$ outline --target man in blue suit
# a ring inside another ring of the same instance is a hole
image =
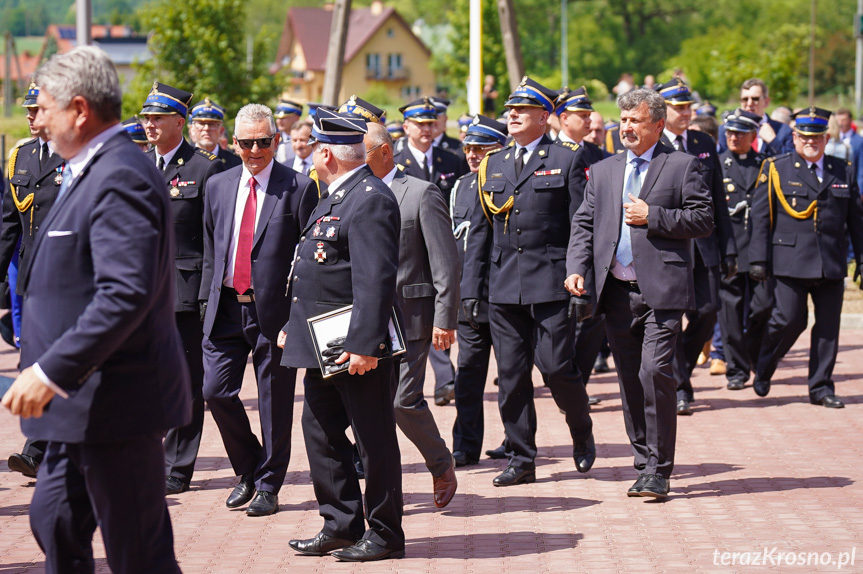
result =
[[[743,110],[761,117],[762,119],[756,140],[753,144],[753,150],[769,157],[793,151],[794,147],[791,128],[787,125],[770,118],[766,111],[770,101],[768,88],[763,80],[756,78],[746,79],[741,85],[740,100],[740,106]],[[725,124],[719,127],[718,145],[720,153],[725,151],[727,147],[725,132]]]
[[[300,231],[317,203],[317,188],[311,179],[273,160],[280,140],[270,108],[259,104],[247,104],[237,113],[234,142],[244,164],[209,180],[205,195],[203,276],[199,298],[204,309],[204,374],[203,395],[217,424],[234,471],[242,478],[225,503],[230,508],[241,507],[257,495],[246,511],[249,516],[270,515],[278,510],[278,494],[285,477],[289,461],[296,370],[280,366],[282,351],[275,345],[280,328],[288,321],[290,306],[286,285],[292,263],[293,248],[299,241]],[[244,406],[239,397],[245,366],[251,352],[258,386],[258,402],[262,436],[261,441],[253,434]]]
[[[179,335],[174,324],[174,240],[168,193],[154,164],[147,161],[119,124],[122,98],[116,71],[104,53],[93,47],[80,47],[62,55],[55,55],[37,72],[39,113],[36,122],[44,126],[66,164],[56,203],[35,240],[30,274],[24,286],[25,302],[21,364],[25,368],[2,400],[4,406],[24,419],[21,426],[27,437],[49,441],[30,509],[31,528],[45,555],[47,572],[94,572],[91,536],[99,525],[110,569],[115,572],[180,572],[174,555],[172,529],[165,499],[163,432],[190,421],[190,386]]]
[[[858,189],[863,189],[863,137],[856,132],[853,125],[851,112],[846,108],[841,108],[836,111],[835,116],[840,132],[840,140],[850,147],[855,176],[858,185]]]

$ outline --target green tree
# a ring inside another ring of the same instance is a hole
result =
[[[124,98],[124,114],[129,115],[137,113],[154,81],[160,81],[194,93],[193,103],[209,96],[225,107],[230,118],[247,102],[271,102],[277,94],[276,80],[267,70],[267,59],[263,57],[265,43],[276,40],[260,32],[254,39],[253,61],[250,70],[246,60],[246,38],[244,32],[246,17],[246,3],[242,0],[199,0],[194,3],[175,2],[171,0],[156,0],[143,8],[139,13],[144,29],[151,30],[150,49],[154,57],[137,66],[137,74]]]

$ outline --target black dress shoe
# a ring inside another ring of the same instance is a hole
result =
[[[663,499],[668,496],[669,488],[669,480],[658,475],[648,475],[649,477],[645,482],[639,494],[642,497],[647,497],[659,499]]]
[[[645,474],[641,474],[635,482],[627,491],[627,497],[640,497],[643,488],[646,483],[651,475]]]
[[[502,473],[493,479],[493,485],[499,487],[512,486],[522,484],[532,483],[536,481],[535,470],[531,469],[524,469],[513,466],[508,466]]]
[[[593,435],[591,434],[587,441],[575,444],[573,450],[573,455],[577,470],[581,473],[587,473],[592,467],[596,458],[596,449]]]
[[[236,508],[245,504],[251,500],[255,493],[255,488],[254,481],[250,475],[243,475],[240,480],[240,481],[229,496],[226,502],[226,506],[229,508]]]
[[[332,537],[320,532],[313,539],[297,540],[290,540],[289,545],[292,549],[301,554],[313,556],[323,556],[328,554],[332,551],[350,547],[355,545],[355,541]]]
[[[189,484],[185,482],[179,478],[172,476],[166,476],[166,494],[178,494],[189,490]]]
[[[771,384],[769,380],[765,380],[760,378],[756,376],[753,382],[753,388],[756,394],[760,397],[765,397],[769,394]]]
[[[742,380],[729,380],[727,383],[727,390],[740,390],[744,389],[746,381]]]
[[[601,355],[598,355],[595,362],[593,369],[595,373],[599,374],[604,373],[611,371],[607,363],[607,359]]]
[[[813,401],[813,404],[821,405],[830,408],[844,408],[844,402],[834,395],[827,395],[816,401]]]
[[[690,407],[690,402],[685,399],[678,399],[676,406],[676,411],[677,415],[682,416],[688,416],[693,414]]]
[[[27,477],[36,478],[40,463],[30,456],[25,454],[13,453],[8,459],[7,463],[10,471],[18,472]]]
[[[454,398],[454,383],[448,383],[435,391],[434,399],[435,405],[439,406],[443,406],[449,404]]]
[[[455,467],[461,467],[478,464],[478,457],[471,457],[466,453],[462,451],[454,451],[452,454],[453,459],[455,462]]]
[[[363,562],[380,560],[388,558],[396,559],[404,557],[405,553],[403,549],[401,550],[390,549],[366,539],[361,539],[354,545],[344,549],[331,552],[331,555],[341,561],[354,562]]]
[[[507,459],[505,445],[501,444],[500,446],[494,449],[486,450],[485,453],[488,457],[492,459],[499,460]]]
[[[276,494],[265,491],[259,491],[245,512],[249,516],[264,516],[274,514],[279,510],[278,497]]]
[[[588,404],[591,406],[599,404],[602,401],[598,397],[590,396],[588,398]]]

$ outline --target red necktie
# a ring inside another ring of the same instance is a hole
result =
[[[251,254],[254,236],[257,204],[257,200],[255,188],[256,182],[253,176],[249,180],[249,194],[244,208],[237,246],[234,273],[234,289],[240,294],[244,294],[251,286]]]

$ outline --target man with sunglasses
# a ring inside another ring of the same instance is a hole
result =
[[[813,106],[794,114],[794,151],[770,159],[762,165],[752,209],[752,236],[750,242],[750,274],[754,280],[765,281],[771,273],[776,281],[774,291],[775,302],[756,363],[753,386],[757,396],[766,397],[779,361],[790,349],[807,325],[807,300],[811,295],[816,320],[812,325],[808,379],[810,403],[832,408],[842,408],[845,404],[835,396],[832,375],[837,356],[840,321],[846,273],[847,235],[853,244],[857,265],[855,279],[859,278],[863,251],[863,210],[851,163],[824,154],[829,136],[826,132],[831,112]]]
[[[234,471],[241,479],[226,501],[227,508],[237,508],[251,501],[245,513],[250,516],[268,515],[278,511],[278,493],[285,478],[291,451],[291,437],[296,369],[281,366],[282,351],[276,344],[280,328],[289,320],[290,304],[286,282],[291,270],[294,247],[300,242],[300,232],[317,203],[317,188],[311,179],[274,160],[280,137],[270,108],[259,104],[247,104],[237,113],[234,143],[243,163],[207,182],[204,217],[204,257],[200,299],[205,308],[203,349],[205,369],[203,395],[217,424]],[[239,394],[246,364],[251,353],[258,389],[258,406],[262,441],[255,436]]]
[[[758,78],[751,78],[744,81],[741,86],[740,101],[740,109],[762,117],[756,140],[752,144],[753,150],[768,157],[794,151],[794,145],[791,128],[787,125],[770,118],[766,111],[770,101],[768,89],[764,81]],[[719,130],[719,151],[723,153],[727,148],[724,123]]]
[[[193,94],[155,81],[153,87],[146,99],[139,116],[149,142],[153,146],[146,154],[156,165],[163,177],[171,202],[175,234],[176,299],[174,304],[176,324],[181,336],[192,387],[192,421],[185,427],[169,430],[165,438],[166,491],[169,495],[188,491],[200,443],[204,417],[204,403],[202,395],[203,372],[201,314],[197,297],[200,289],[203,254],[203,205],[205,184],[211,176],[224,170],[224,164],[214,155],[187,143],[183,137],[183,126]]]
[[[242,161],[237,155],[227,150],[221,149],[219,141],[225,132],[224,121],[225,109],[207,98],[193,106],[190,112],[190,136],[194,130],[195,138],[195,145],[199,148],[209,152],[219,158],[225,166],[225,170],[241,165]]]

